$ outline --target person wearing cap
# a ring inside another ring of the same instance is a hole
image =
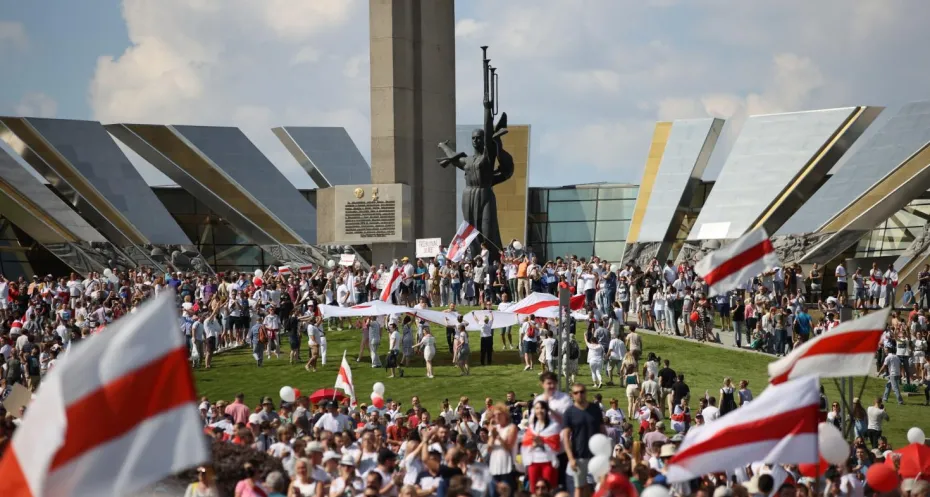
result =
[[[356,462],[354,458],[350,455],[346,454],[339,459],[339,464],[338,469],[339,475],[330,482],[330,488],[329,497],[342,497],[348,493],[357,494],[361,492],[364,488],[364,481],[358,475],[355,468]]]
[[[325,406],[326,411],[314,425],[314,430],[327,431],[334,433],[340,433],[343,431],[352,429],[351,419],[347,416],[339,412],[337,403],[333,401],[326,401]]]
[[[258,414],[260,422],[266,422],[270,423],[273,421],[280,419],[277,413],[274,409],[274,405],[271,397],[266,396],[262,400],[262,410]]]

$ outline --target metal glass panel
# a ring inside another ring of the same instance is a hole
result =
[[[906,104],[857,150],[845,163],[779,230],[778,234],[796,234],[816,232],[834,216],[842,211],[884,177],[930,141],[930,100]]]
[[[571,222],[549,223],[549,241],[554,242],[570,242],[589,241],[594,238],[595,230],[595,224],[592,220],[585,222]]]
[[[160,244],[191,244],[189,240],[164,207],[138,172],[100,123],[91,121],[27,118],[28,123],[62,156],[76,169],[79,174],[137,230],[143,234],[149,243]]]
[[[596,243],[594,249],[597,256],[603,260],[610,262],[619,262],[623,260],[626,244],[622,241],[615,241],[613,242],[600,242]]]
[[[746,122],[690,234],[688,239],[734,239],[742,236],[788,186],[801,170],[831,137],[856,108],[841,108],[804,112],[751,116]]]
[[[598,199],[608,200],[615,199],[631,199],[635,201],[637,197],[639,188],[635,186],[619,186],[617,187],[602,187],[598,188]]]
[[[596,202],[592,201],[577,201],[573,202],[549,202],[548,219],[553,222],[566,221],[581,221],[594,220],[596,213]]]
[[[176,131],[195,146],[217,166],[289,228],[300,236],[305,243],[316,243],[316,213],[313,207],[284,176],[238,128],[224,127],[189,126],[172,126]]]
[[[598,220],[596,224],[595,239],[597,241],[612,241],[621,240],[625,241],[628,233],[631,221],[630,220],[616,221],[602,221]]]
[[[595,245],[592,241],[587,243],[551,243],[547,245],[547,258],[553,260],[558,257],[564,257],[571,255],[575,255],[579,257],[589,257],[594,254],[593,250]]]
[[[597,215],[598,220],[617,220],[632,219],[636,201],[635,199],[628,199],[624,200],[598,200]]]
[[[285,127],[274,129],[275,133],[306,170],[316,169],[328,185],[371,184],[371,169],[345,129],[341,127]],[[302,153],[297,156],[288,144],[286,138],[288,136]],[[311,173],[311,177],[317,182],[315,175]]]
[[[674,120],[650,195],[637,240],[639,242],[665,241],[678,209],[685,200],[690,199],[688,189],[693,187],[696,179],[701,177],[711,151],[716,141],[716,135],[711,136],[713,131],[719,132],[723,120],[710,119]]]
[[[549,190],[549,201],[565,201],[588,200],[593,200],[597,199],[598,193],[598,188],[557,188]]]

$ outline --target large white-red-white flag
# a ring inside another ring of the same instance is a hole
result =
[[[180,471],[209,461],[210,455],[196,403],[196,393],[183,335],[179,327],[173,292],[164,292],[161,296],[73,347],[66,358],[47,374],[0,464],[0,494],[4,497],[123,496]]]
[[[817,375],[821,377],[833,377],[864,376],[870,374],[874,366],[875,353],[879,346],[891,308],[889,307],[854,320],[845,322],[825,333],[797,347],[788,355],[767,365],[771,384],[780,384],[792,379],[807,375]]]
[[[402,265],[392,269],[388,276],[381,294],[380,299],[381,301],[388,302],[391,300],[391,296],[399,287],[403,280],[404,273]]]
[[[351,399],[351,407],[356,407],[357,403],[354,386],[350,365],[346,358],[346,351],[344,351],[342,362],[338,373],[334,388],[343,390]]]
[[[818,377],[808,376],[770,387],[752,402],[709,423],[691,428],[688,432],[681,446],[668,463],[666,476],[670,482],[687,481],[708,473],[723,472],[757,461],[773,464],[815,463],[819,461],[818,436],[820,393]]]
[[[474,239],[478,236],[479,232],[476,228],[464,220],[459,227],[448,248],[445,256],[449,261],[456,262],[461,261],[464,257],[467,249]]]
[[[707,255],[694,265],[695,272],[705,281],[709,288],[711,296],[724,293],[742,287],[756,275],[779,266],[780,262],[767,233],[762,227],[750,232],[729,244]]]

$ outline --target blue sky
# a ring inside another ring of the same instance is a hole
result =
[[[930,35],[923,24],[930,15],[930,3],[901,0],[741,1],[731,0],[458,0],[456,14],[458,123],[477,122],[480,112],[479,45],[488,44],[502,73],[501,102],[513,122],[532,124],[530,185],[557,185],[591,181],[639,182],[655,121],[716,115],[738,123],[745,115],[865,104],[893,107],[907,101],[930,98],[930,67],[922,63]],[[334,125],[346,127],[365,156],[369,157],[368,41],[368,1],[362,0],[123,0],[0,0],[0,65],[8,70],[0,87],[0,113],[116,121],[239,126],[297,186],[308,187],[313,184],[268,130],[277,125]],[[151,183],[164,181],[137,157],[131,157]]]

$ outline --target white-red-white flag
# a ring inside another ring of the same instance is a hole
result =
[[[349,363],[346,358],[346,352],[344,351],[342,362],[338,373],[334,388],[343,390],[351,399],[351,407],[356,407],[357,403],[351,369]]]
[[[783,384],[769,387],[752,402],[707,424],[693,427],[689,430],[681,446],[668,463],[666,476],[670,482],[687,481],[708,473],[723,472],[757,461],[773,464],[815,463],[819,461],[818,436],[820,393],[818,377],[806,376]]]
[[[879,346],[890,311],[889,307],[854,320],[845,322],[825,333],[797,347],[788,355],[767,365],[771,384],[780,384],[792,379],[807,375],[817,375],[821,377],[833,377],[864,376],[870,374],[874,366],[875,353]]]
[[[722,294],[741,287],[754,276],[779,266],[780,262],[767,233],[762,227],[750,232],[731,243],[707,255],[694,265],[695,272],[706,282],[712,295]]]
[[[459,262],[464,258],[467,248],[478,235],[478,230],[467,222],[463,221],[459,227],[449,246],[445,255],[448,260],[452,262]]]
[[[210,455],[196,403],[196,393],[183,335],[179,327],[173,292],[164,292],[161,296],[73,347],[66,358],[47,374],[0,464],[0,494],[4,497],[123,496],[185,469],[209,461]]]
[[[559,306],[559,298],[548,293],[534,292],[527,296],[506,309],[507,312],[518,314],[528,315],[533,314],[547,308],[554,308]],[[584,295],[571,296],[570,303],[571,310],[578,310],[584,307],[585,299]]]
[[[392,270],[385,283],[384,288],[379,299],[385,302],[389,302],[393,293],[398,289],[403,280],[404,272],[402,266],[399,266]]]

